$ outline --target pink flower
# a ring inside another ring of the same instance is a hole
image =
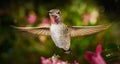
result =
[[[104,60],[101,55],[102,50],[102,46],[99,44],[96,49],[96,52],[92,52],[88,51],[86,52],[84,58],[89,62],[92,64],[106,64]]]
[[[28,16],[27,19],[28,22],[32,24],[35,23],[36,19],[37,19],[36,14],[32,11],[31,11]]]
[[[86,12],[87,13],[84,13],[82,17],[83,19],[83,23],[84,25],[88,25],[88,24],[90,20],[90,14]]]
[[[83,23],[84,25],[88,25],[89,23],[94,24],[98,23],[97,22],[97,19],[99,15],[99,13],[97,9],[94,9],[90,12],[86,11],[82,16]]]
[[[50,20],[48,18],[44,18],[42,21],[42,26],[49,27],[50,25]]]
[[[49,60],[51,59],[46,59],[43,57],[41,57],[41,63],[44,64],[51,64],[53,63]]]
[[[57,59],[54,55],[52,58],[52,64],[69,64],[67,62]]]
[[[73,64],[80,64],[76,61],[75,60]]]
[[[68,63],[68,62],[57,59],[55,56],[52,56],[51,61],[50,59],[46,59],[43,57],[41,57],[41,63],[44,64],[70,64],[72,63]],[[73,61],[75,62],[71,64],[80,64],[76,61]]]

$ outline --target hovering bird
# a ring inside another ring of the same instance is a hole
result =
[[[61,13],[59,9],[53,9],[49,11],[49,15],[51,20],[51,25],[48,27],[43,26],[45,27],[13,27],[19,29],[20,29],[20,30],[28,32],[39,36],[43,35],[46,36],[51,36],[51,37],[55,44],[58,48],[62,48],[66,53],[69,53],[70,51],[70,43],[71,37],[79,37],[83,36],[90,35],[97,33],[106,29],[110,26],[109,25],[105,25],[91,26],[73,26],[69,27],[62,22],[62,20]]]

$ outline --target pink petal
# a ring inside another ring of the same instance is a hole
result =
[[[76,61],[75,60],[73,64],[80,64]]]
[[[42,26],[50,26],[50,20],[48,18],[44,18],[42,21]]]
[[[53,55],[52,60],[53,64],[60,64],[64,62],[64,61],[58,59],[54,56]]]
[[[56,64],[58,60],[55,56],[52,56],[52,60],[53,64]]]
[[[93,62],[92,60],[93,63],[91,64],[106,64],[104,60],[101,55],[99,55],[91,57],[93,58]]]
[[[102,50],[102,48],[101,44],[99,44],[96,49],[96,54],[101,54]]]
[[[27,18],[29,23],[35,23],[36,19],[36,16],[32,15],[31,15]]]
[[[92,61],[92,57],[96,54],[94,53],[89,51],[88,50],[85,54],[84,58],[88,61],[91,62]]]
[[[45,59],[44,57],[41,57],[41,64],[52,64],[52,63],[49,59]]]
[[[96,53],[95,53],[88,51],[87,51],[85,55],[85,59],[92,64],[106,64],[106,63],[100,54],[102,51],[102,46],[99,44],[96,49]]]

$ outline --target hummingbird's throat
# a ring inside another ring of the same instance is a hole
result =
[[[58,20],[57,16],[50,16],[51,22],[53,23],[57,23],[57,25],[59,21]]]

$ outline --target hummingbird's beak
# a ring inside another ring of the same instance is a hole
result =
[[[51,13],[49,10],[48,13]]]

